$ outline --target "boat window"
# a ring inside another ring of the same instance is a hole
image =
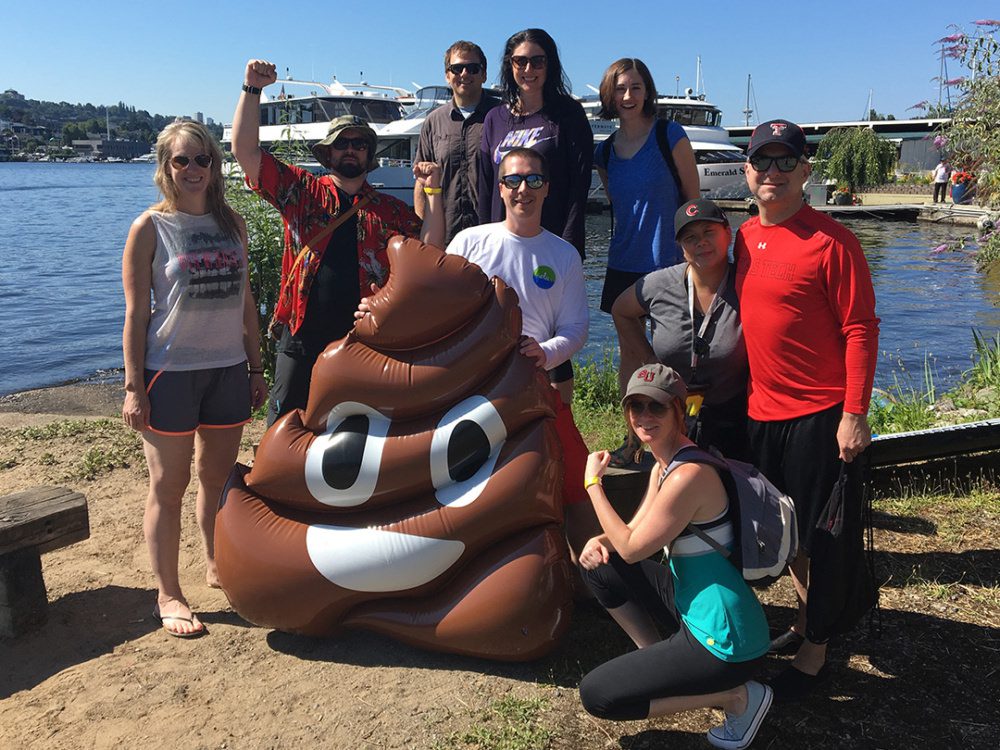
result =
[[[382,124],[400,119],[402,114],[400,106],[396,101],[377,99],[366,99],[360,98],[314,98],[269,102],[261,105],[261,125],[296,124],[318,122],[325,122],[344,115],[355,115],[364,119],[368,122]]]
[[[387,140],[383,138],[379,140],[376,155],[377,159],[384,159],[404,161],[409,161],[412,157],[410,150],[410,138],[402,138]]]
[[[746,159],[745,155],[739,150],[695,150],[696,163],[703,164],[709,163],[713,164],[724,163],[743,163]]]

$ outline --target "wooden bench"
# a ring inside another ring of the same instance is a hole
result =
[[[40,558],[41,554],[89,538],[89,520],[85,495],[60,487],[38,487],[0,497],[0,637],[17,637],[38,627],[46,621],[48,605]]]

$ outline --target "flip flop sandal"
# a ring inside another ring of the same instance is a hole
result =
[[[160,612],[159,604],[157,604],[152,613],[152,617],[159,623],[161,627],[168,635],[179,638],[194,638],[202,636],[207,633],[207,629],[202,622],[201,629],[190,632],[178,632],[170,629],[167,625],[167,621],[179,621],[194,624],[193,616],[189,618],[177,616],[163,616]]]

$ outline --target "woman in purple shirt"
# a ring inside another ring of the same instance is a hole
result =
[[[569,85],[561,65],[555,41],[543,29],[526,29],[515,34],[507,40],[501,66],[499,87],[505,104],[490,111],[484,122],[480,152],[479,191],[479,219],[481,223],[504,220],[504,211],[498,188],[498,165],[505,154],[514,147],[529,147],[541,153],[547,161],[550,178],[550,190],[543,207],[542,227],[572,243],[584,257],[585,207],[591,182],[593,135],[582,106],[569,95]]]

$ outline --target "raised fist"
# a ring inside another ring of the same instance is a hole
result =
[[[255,59],[248,61],[245,73],[245,85],[256,87],[261,89],[275,82],[277,79],[275,64],[262,60]]]

